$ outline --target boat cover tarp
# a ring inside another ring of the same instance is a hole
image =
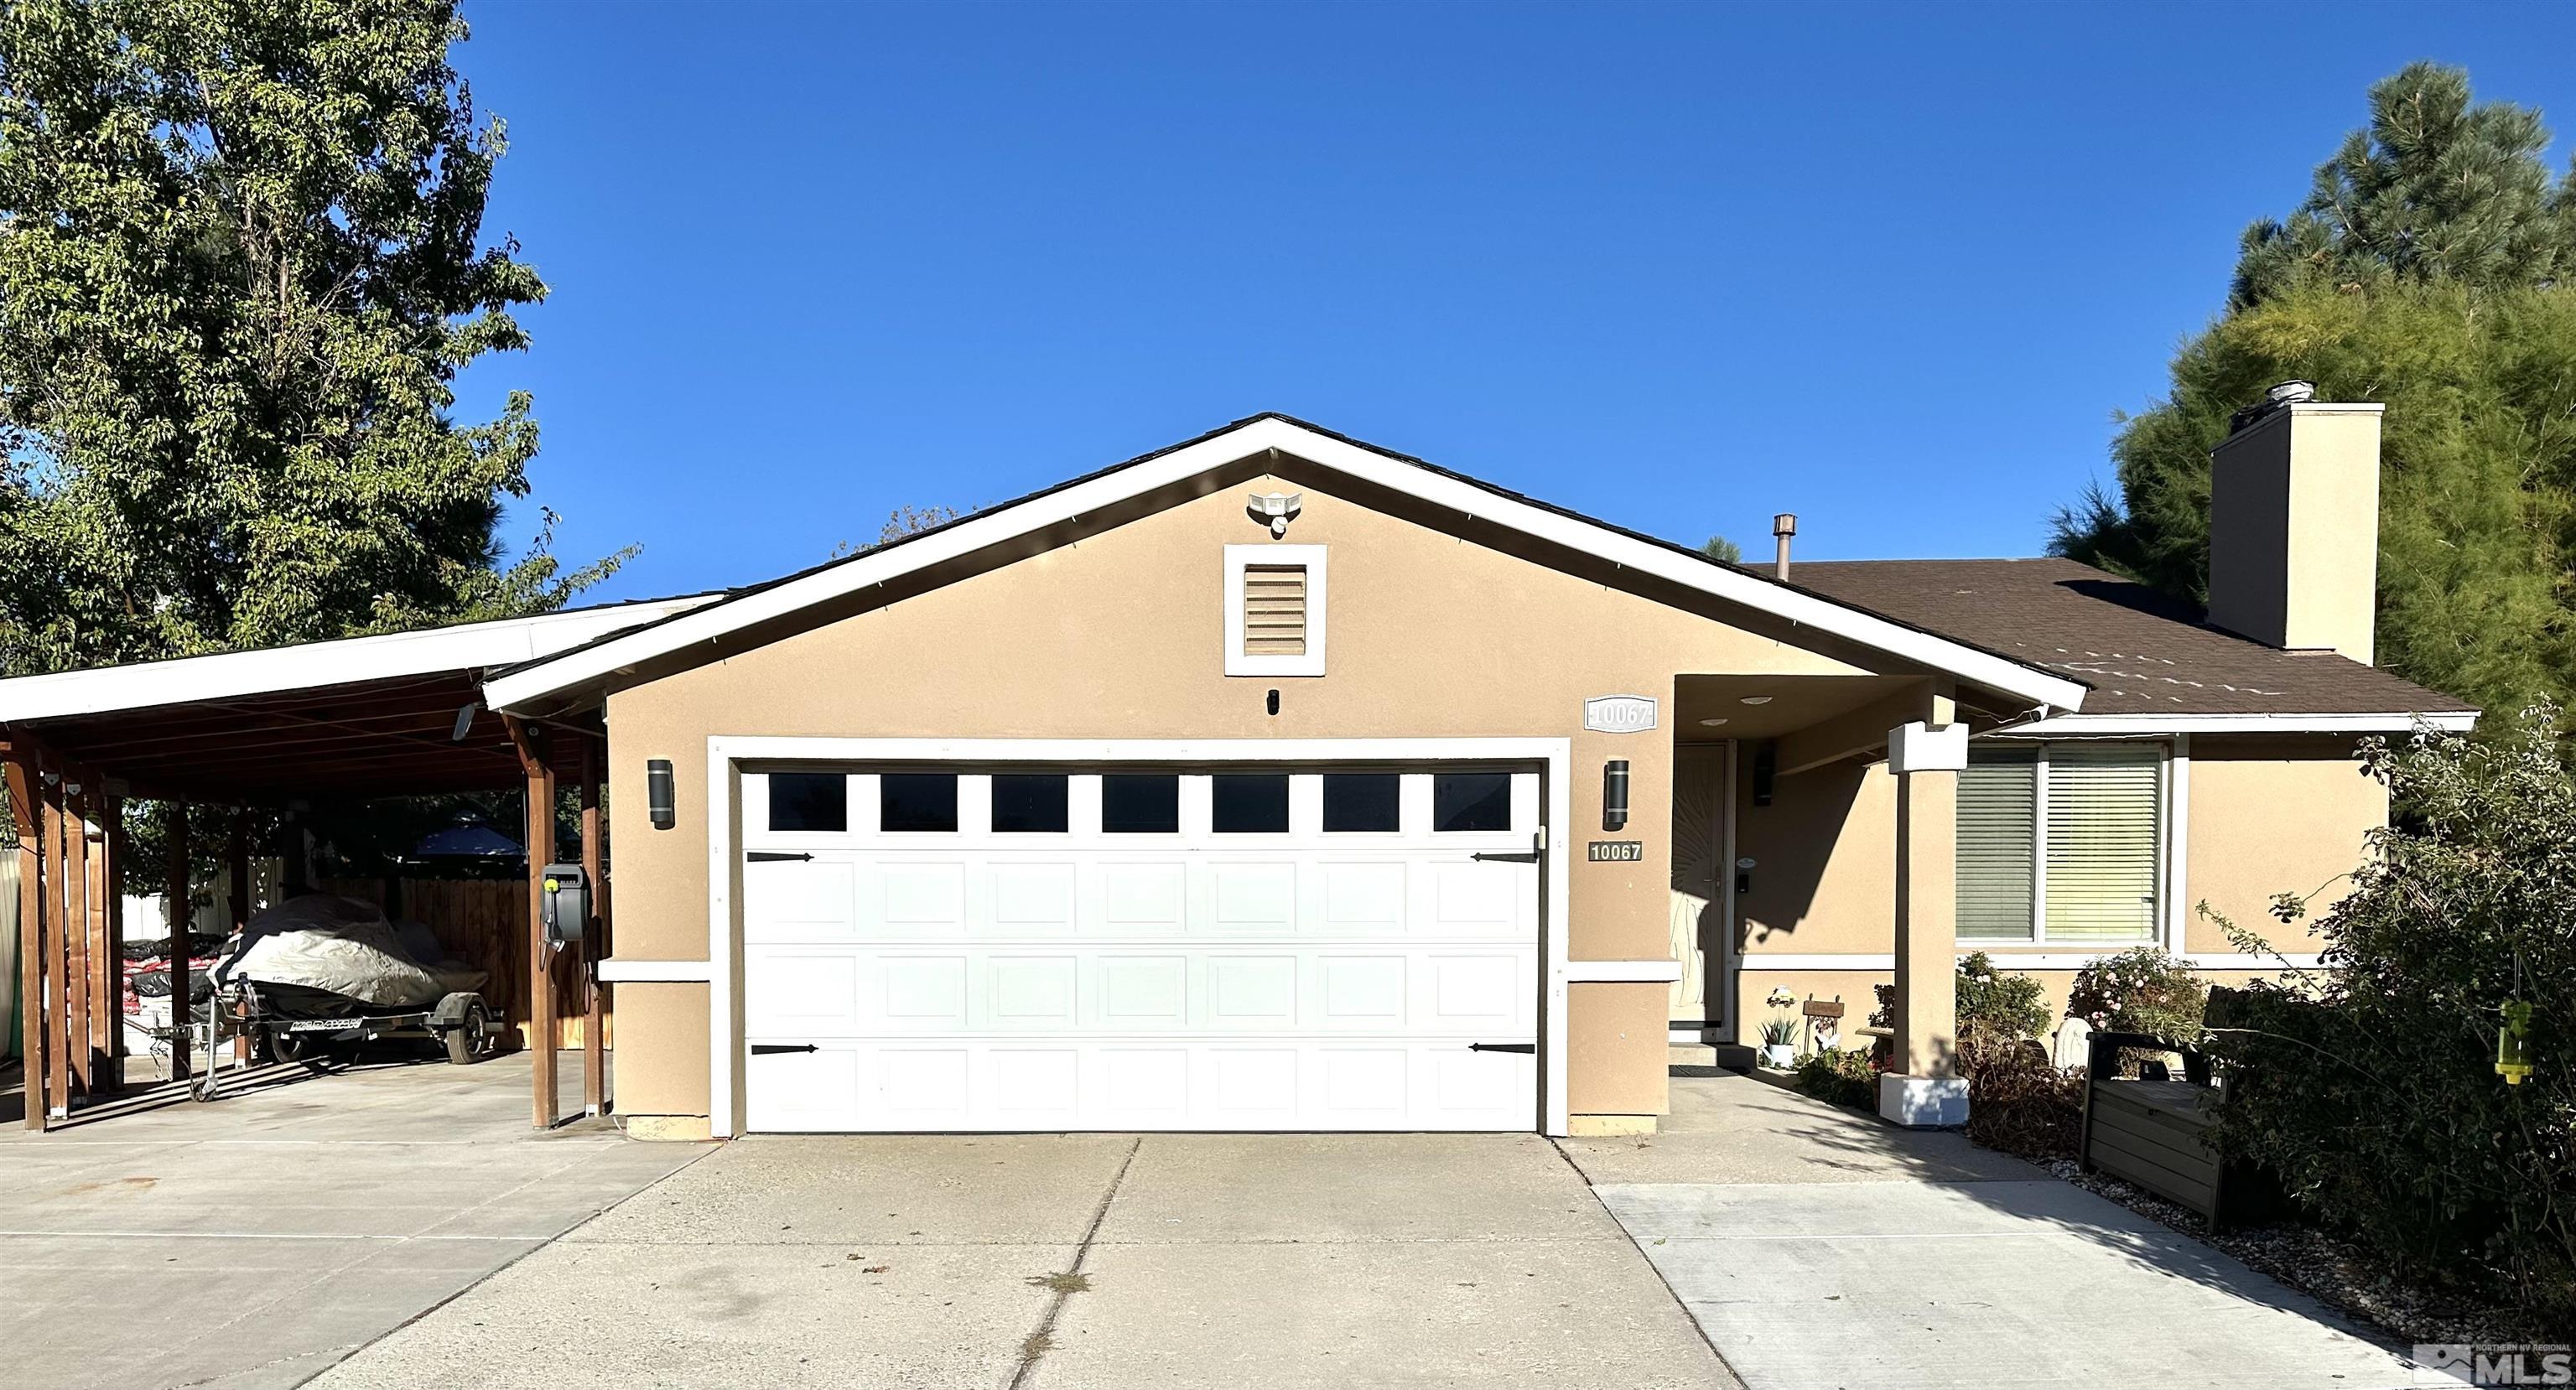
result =
[[[350,898],[320,893],[295,897],[253,915],[239,947],[215,972],[218,980],[287,985],[335,994],[377,1007],[427,1007],[449,992],[479,990],[487,975],[457,962],[419,958],[436,940],[423,930],[399,930],[376,905]]]

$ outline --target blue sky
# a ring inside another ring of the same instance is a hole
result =
[[[488,416],[505,389],[532,390],[545,436],[532,499],[563,514],[558,550],[576,560],[639,542],[644,553],[595,597],[632,597],[761,580],[870,540],[896,505],[981,506],[1264,410],[1281,410],[1642,530],[1694,543],[1716,531],[1763,552],[1773,511],[1801,513],[1800,554],[1816,558],[2037,554],[2053,508],[2102,475],[2116,411],[2155,399],[2172,346],[2213,314],[2246,221],[2287,212],[2345,131],[2363,123],[2366,84],[2419,56],[2467,65],[2481,96],[2536,104],[2576,127],[2576,7],[2323,5],[2015,6],[938,5],[617,5],[466,2],[474,36],[456,60],[510,137],[485,232],[517,235],[554,294],[526,315],[536,346],[471,370],[461,409]]]

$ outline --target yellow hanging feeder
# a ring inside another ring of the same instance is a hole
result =
[[[2532,1007],[2527,1001],[2507,1000],[2499,1007],[2504,1022],[2499,1029],[2495,1069],[2508,1085],[2518,1085],[2532,1073],[2528,1037]]]

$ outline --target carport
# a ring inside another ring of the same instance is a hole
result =
[[[694,607],[704,597],[686,597],[279,648],[0,680],[0,752],[17,835],[19,953],[26,1126],[41,1130],[126,1087],[126,1031],[121,1025],[127,888],[155,886],[167,894],[174,985],[186,979],[192,844],[220,839],[229,890],[216,925],[237,932],[252,915],[250,826],[256,811],[296,818],[316,803],[378,800],[478,790],[524,791],[528,877],[525,920],[485,924],[517,937],[487,962],[532,1055],[532,1120],[541,1129],[561,1119],[555,1070],[559,1023],[578,1017],[586,1112],[606,1107],[605,996],[596,979],[607,920],[600,790],[604,728],[596,717],[538,721],[494,714],[480,703],[483,676]],[[558,783],[578,785],[585,870],[600,888],[589,946],[551,947],[536,927],[540,869],[554,858]],[[131,864],[123,808],[141,798],[174,807],[165,863]],[[304,834],[280,844],[284,880],[311,881]],[[171,1047],[172,1081],[185,1078],[194,1062],[185,1046]]]

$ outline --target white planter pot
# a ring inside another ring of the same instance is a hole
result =
[[[1792,1044],[1765,1044],[1761,1049],[1763,1059],[1766,1064],[1776,1068],[1787,1069],[1793,1066],[1796,1060],[1796,1047]]]

